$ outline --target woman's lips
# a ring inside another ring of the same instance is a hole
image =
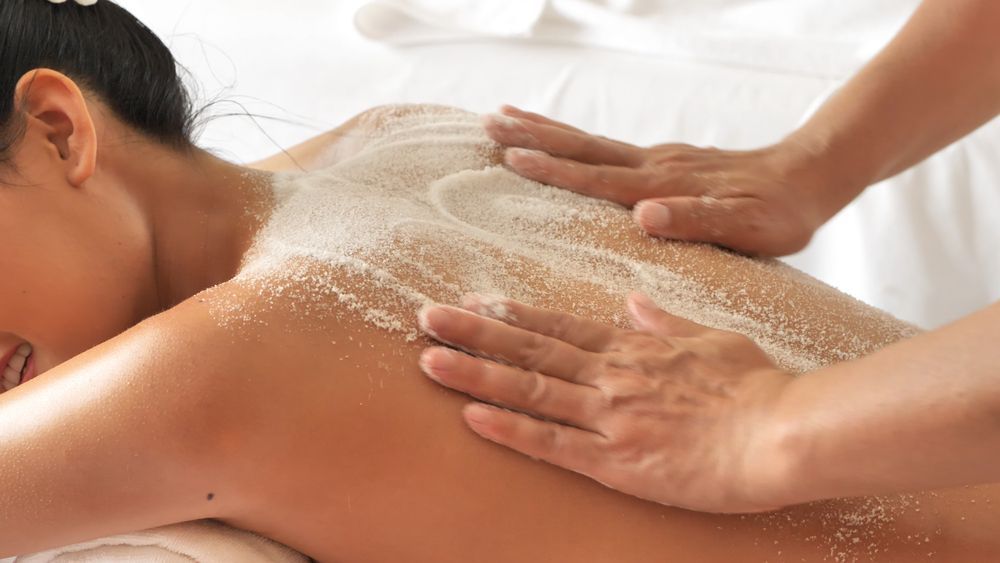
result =
[[[4,357],[0,358],[0,367],[0,378],[3,378],[3,373],[7,366],[9,365],[11,360],[16,353],[18,348],[12,348]]]
[[[28,361],[33,354],[33,350],[30,344],[24,343],[14,349],[8,352],[4,358],[5,363],[0,378],[0,385],[5,392],[12,389],[23,383]]]

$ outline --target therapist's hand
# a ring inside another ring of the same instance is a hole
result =
[[[643,148],[593,135],[536,114],[505,106],[501,113],[484,117],[485,130],[496,142],[511,147],[506,153],[506,163],[520,175],[544,183],[632,207],[637,223],[651,235],[671,239],[713,243],[752,255],[779,256],[794,253],[807,245],[816,230],[844,204],[827,200],[831,190],[818,185],[829,177],[804,164],[808,152],[790,143],[753,151],[730,151],[674,144]]]
[[[465,420],[478,435],[528,455],[588,476],[625,493],[672,506],[711,512],[757,512],[786,505],[783,456],[776,454],[777,427],[770,419],[771,408],[793,377],[780,369],[747,337],[711,329],[660,311],[648,298],[633,294],[627,305],[637,330],[621,330],[565,314],[550,312],[503,300],[470,295],[464,303],[466,310],[438,305],[421,312],[421,325],[430,336],[483,358],[441,347],[426,349],[420,364],[425,373],[439,383],[506,409],[474,402],[464,410]]]

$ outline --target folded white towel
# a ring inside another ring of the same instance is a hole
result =
[[[0,563],[216,563],[222,562],[257,563],[308,563],[308,558],[286,547],[252,533],[235,529],[213,521],[201,521],[169,526],[146,531],[111,537],[35,554],[0,560]]]
[[[371,0],[362,3],[355,13],[354,23],[359,32],[370,39],[393,44],[409,44],[460,40],[479,37],[520,37],[527,36],[539,19],[546,4],[546,0]]]
[[[367,38],[392,45],[406,45],[479,39],[531,39],[551,43],[564,43],[691,60],[834,78],[847,77],[880,48],[915,8],[920,0],[883,0],[875,4],[867,0],[719,0],[708,2],[701,0],[361,0],[354,19],[357,30]]]

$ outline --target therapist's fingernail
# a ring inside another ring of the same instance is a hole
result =
[[[489,114],[484,121],[484,125],[488,130],[492,129],[498,140],[506,144],[517,145],[527,145],[538,146],[538,140],[522,121],[505,115],[497,114]]]
[[[450,369],[456,364],[457,358],[457,353],[449,349],[440,347],[436,347],[427,349],[422,353],[419,364],[424,374],[436,381],[441,382],[440,375]]]
[[[439,338],[438,330],[447,324],[451,318],[451,313],[445,308],[438,305],[426,305],[419,311],[418,316],[419,325],[424,332],[435,338]]]
[[[540,151],[518,148],[512,148],[507,150],[506,155],[506,162],[521,173],[538,174],[544,173],[542,158],[546,156],[546,153]]]
[[[672,219],[670,210],[664,205],[650,201],[639,202],[633,212],[634,218],[644,229],[653,233],[658,234],[669,227]]]
[[[543,157],[548,156],[545,152],[537,150],[521,148],[511,148],[506,151],[507,157],[522,160],[537,160]]]
[[[506,115],[493,113],[494,114],[489,114],[484,117],[484,122],[487,124],[494,124],[504,129],[522,129],[523,125],[519,120]]]
[[[484,430],[483,426],[489,423],[495,413],[498,412],[498,409],[479,403],[472,403],[463,408],[463,414],[466,420],[480,431]]]

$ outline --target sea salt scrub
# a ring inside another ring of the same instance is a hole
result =
[[[666,310],[707,325],[748,334],[785,368],[802,372],[829,361],[857,356],[872,346],[872,338],[858,336],[848,327],[811,325],[804,319],[824,313],[810,295],[832,291],[780,264],[726,255],[712,247],[653,241],[639,231],[625,208],[527,180],[502,167],[502,149],[487,138],[476,114],[434,106],[385,107],[368,113],[350,134],[352,154],[321,171],[279,175],[274,182],[275,207],[249,253],[237,281],[248,284],[270,300],[280,295],[304,315],[357,313],[369,323],[407,340],[418,339],[417,311],[428,303],[459,304],[463,295],[475,292],[570,311],[599,321],[627,326],[623,299],[631,291],[642,291]],[[870,322],[885,341],[897,339],[899,322],[872,312]],[[507,315],[504,299],[492,298],[485,303],[493,317]],[[699,257],[714,256],[713,272],[699,268]]]

